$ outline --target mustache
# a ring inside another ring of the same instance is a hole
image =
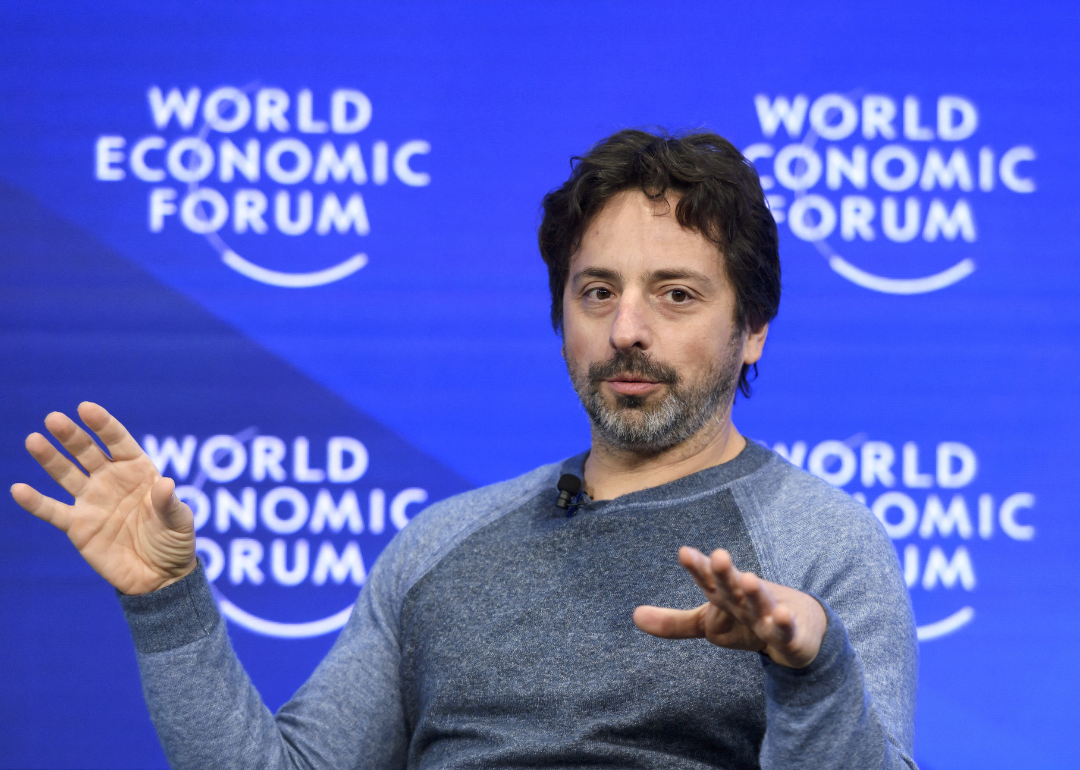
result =
[[[595,386],[605,380],[620,376],[638,377],[670,385],[677,385],[680,379],[678,373],[674,368],[655,360],[647,354],[638,350],[617,351],[612,358],[604,362],[594,362],[589,368],[589,381]]]

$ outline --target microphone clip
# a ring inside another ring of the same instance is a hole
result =
[[[573,474],[563,474],[558,481],[557,488],[559,495],[555,505],[562,510],[568,510],[572,500],[580,493],[582,486],[582,480]]]

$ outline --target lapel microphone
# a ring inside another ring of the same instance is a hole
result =
[[[563,474],[560,478],[557,484],[557,489],[560,493],[555,505],[560,509],[565,510],[569,508],[572,499],[579,494],[582,486],[582,480],[573,474]]]

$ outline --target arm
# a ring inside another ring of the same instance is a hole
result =
[[[386,584],[383,562],[377,563],[349,621],[327,657],[291,700],[274,717],[265,706],[234,653],[201,567],[182,580],[155,593],[120,598],[132,630],[147,704],[170,765],[177,768],[265,768],[352,767],[389,768],[405,766],[407,740],[398,679],[398,645],[388,617],[391,613],[377,586]]]
[[[861,660],[851,644],[842,620],[827,604],[827,628],[818,654],[810,666],[800,669],[786,667],[763,658],[766,674],[766,734],[760,756],[762,768],[814,767],[819,768],[916,768],[910,752],[901,745],[886,724],[868,687]]]
[[[633,618],[641,630],[665,638],[706,638],[718,646],[760,652],[766,672],[766,733],[760,756],[762,768],[914,768],[910,753],[910,728],[896,722],[905,718],[896,702],[913,700],[914,677],[907,676],[904,637],[913,636],[906,596],[896,596],[896,585],[857,585],[864,580],[880,581],[853,562],[832,569],[830,592],[845,605],[853,592],[882,590],[875,598],[885,605],[881,613],[866,612],[855,621],[864,648],[877,666],[872,674],[877,687],[872,687],[843,621],[828,603],[813,595],[737,571],[726,551],[719,549],[708,558],[692,548],[682,548],[678,557],[709,600],[691,611],[639,606]],[[899,640],[901,649],[887,649]]]
[[[404,767],[407,741],[398,680],[394,555],[378,560],[345,629],[315,674],[275,716],[270,714],[234,654],[205,576],[195,560],[193,515],[173,494],[173,483],[162,476],[123,426],[98,405],[83,403],[78,413],[108,447],[111,458],[74,422],[60,413],[49,414],[45,425],[88,473],[64,457],[39,433],[27,438],[27,449],[59,484],[76,498],[73,505],[64,505],[21,483],[12,486],[12,496],[23,507],[64,531],[91,565],[117,589],[134,638],[147,704],[171,766],[181,768]],[[401,551],[392,544],[387,554]]]

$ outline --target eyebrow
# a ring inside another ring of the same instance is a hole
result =
[[[714,280],[705,274],[696,271],[683,269],[663,269],[644,274],[643,278],[650,281],[681,280],[692,280],[700,282],[710,286],[714,285]]]
[[[606,268],[594,267],[582,269],[573,276],[572,283],[577,284],[582,278],[592,278],[617,282],[621,280],[622,276],[620,272]]]

